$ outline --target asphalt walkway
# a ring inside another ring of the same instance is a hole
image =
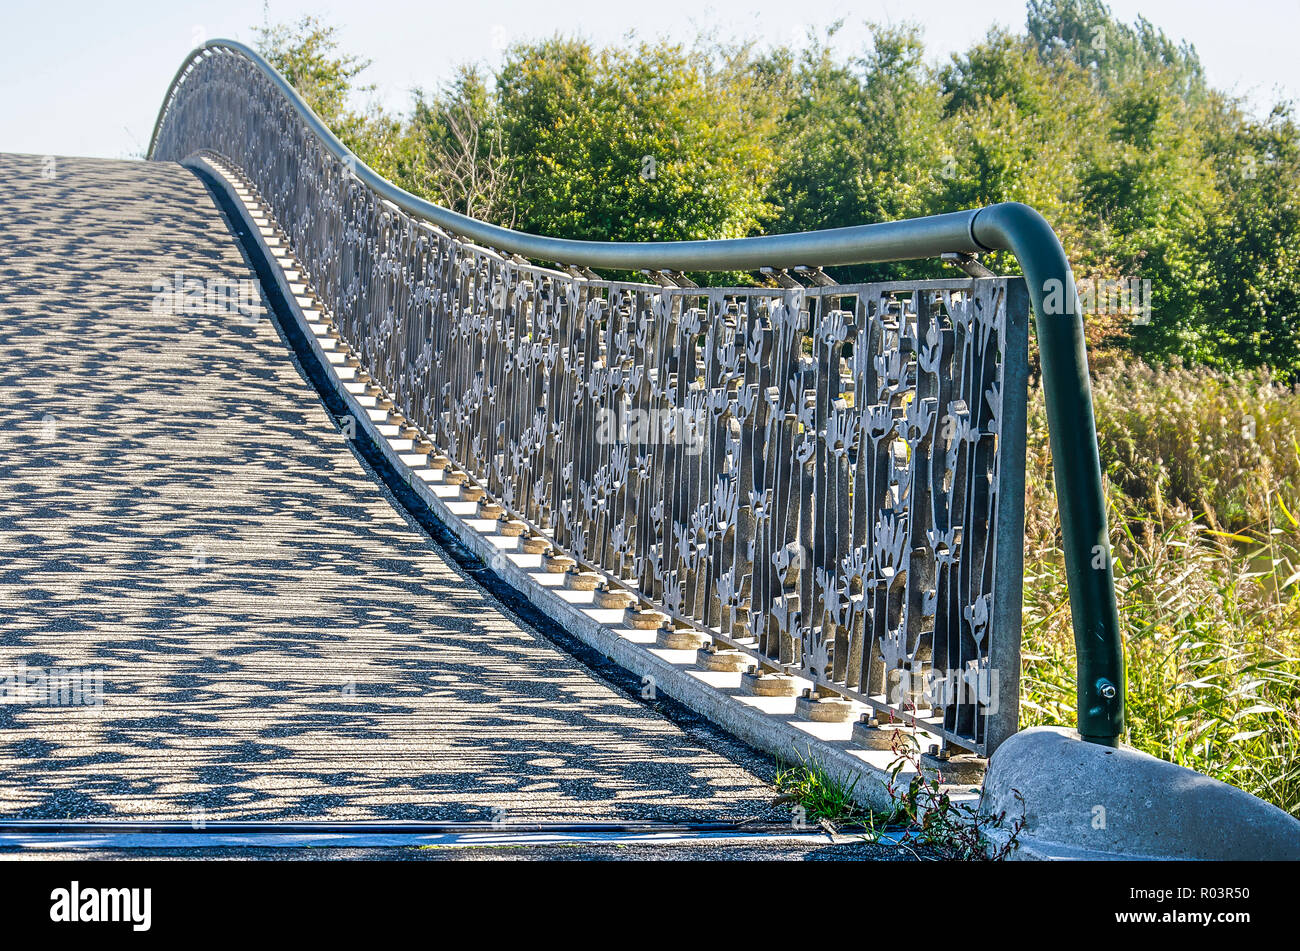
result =
[[[205,302],[254,276],[226,222],[198,177],[176,164],[0,155],[0,670],[17,702],[0,703],[0,816],[11,818],[131,818],[720,819],[776,815],[766,761],[713,743],[614,687],[506,613],[395,507],[325,410],[269,317],[251,318]],[[177,275],[207,292],[204,306],[174,306]],[[35,688],[52,680],[66,691],[51,705]],[[70,683],[103,703],[67,703]],[[21,668],[27,692],[19,694],[12,679]]]

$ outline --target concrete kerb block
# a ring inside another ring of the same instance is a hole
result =
[[[911,728],[901,722],[883,723],[868,713],[863,713],[853,726],[851,736],[852,741],[865,749],[879,751],[912,751],[919,754],[920,750]]]
[[[627,607],[624,612],[623,621],[624,625],[630,628],[638,630],[656,630],[668,621],[667,615],[649,608],[641,608],[634,604]]]
[[[936,780],[944,784],[959,784],[965,786],[978,786],[982,784],[986,774],[988,762],[985,758],[972,754],[962,754],[950,755],[945,752],[933,750],[921,755],[919,761],[926,779]]]
[[[625,610],[636,602],[636,597],[629,592],[602,581],[597,587],[595,591],[593,603],[596,608],[603,609]]]
[[[545,572],[556,574],[563,574],[576,568],[576,560],[552,548],[543,554],[542,567]]]
[[[671,650],[688,650],[697,651],[705,646],[711,640],[707,635],[693,628],[675,625],[671,622],[666,622],[657,629],[656,636],[656,647]]]
[[[525,554],[544,554],[551,548],[551,544],[549,540],[543,536],[529,533],[523,536],[520,543],[520,551]]]
[[[982,809],[993,816],[1005,810],[1009,819],[1020,814],[1018,795],[1023,798],[1026,824],[1013,858],[1086,858],[1222,860],[1300,860],[1300,821],[1237,788],[1130,748],[1110,748],[1083,741],[1075,731],[1056,727],[1034,727],[1012,735],[993,753],[986,776]]]
[[[577,591],[595,591],[601,580],[600,575],[594,572],[581,570],[576,565],[566,570],[564,583],[566,588]]]

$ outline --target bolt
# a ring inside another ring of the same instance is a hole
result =
[[[928,749],[929,755],[938,757],[939,753],[939,744],[930,744]]]
[[[1117,689],[1114,684],[1102,677],[1097,683],[1097,687],[1098,691],[1103,698],[1107,700],[1115,699],[1117,693]]]

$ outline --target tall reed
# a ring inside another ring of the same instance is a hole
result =
[[[1229,374],[1120,361],[1094,373],[1094,398],[1107,490],[1128,681],[1128,743],[1141,750],[1229,782],[1300,817],[1300,393],[1261,374]],[[1041,391],[1031,392],[1027,488],[1022,725],[1075,723],[1074,649]]]

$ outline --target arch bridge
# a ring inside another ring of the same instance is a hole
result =
[[[818,232],[715,241],[604,243],[528,235],[462,216],[399,189],[352,155],[256,51],[221,39],[190,54],[168,89],[144,163],[0,158],[0,254],[6,285],[0,315],[10,450],[0,476],[6,498],[3,660],[42,671],[41,688],[62,689],[59,671],[100,669],[107,703],[68,715],[38,703],[0,707],[16,736],[3,755],[7,813],[24,817],[174,815],[198,805],[216,816],[285,818],[293,815],[468,816],[497,807],[555,819],[594,814],[691,817],[739,814],[769,797],[762,771],[736,743],[884,777],[901,731],[922,736],[926,762],[969,787],[984,760],[1017,731],[1029,322],[1032,314],[1048,416],[1078,661],[1078,730],[1089,742],[1114,747],[1123,730],[1124,672],[1081,316],[1067,256],[1043,217],[1019,203]],[[941,256],[963,267],[959,278],[905,283],[837,284],[826,267]],[[699,287],[688,274],[759,272],[769,286]],[[1024,276],[993,276],[975,257],[1009,250]]]

